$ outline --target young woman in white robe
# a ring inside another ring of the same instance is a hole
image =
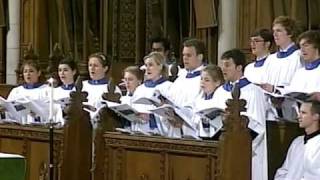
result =
[[[224,80],[221,68],[215,65],[212,65],[212,64],[205,67],[204,68],[201,72],[201,78],[200,83],[201,93],[195,100],[192,106],[193,113],[193,117],[190,120],[192,121],[188,124],[192,124],[194,129],[189,128],[186,126],[183,130],[183,135],[186,136],[190,136],[196,138],[200,137],[203,138],[211,138],[215,132],[215,127],[214,127],[210,125],[210,120],[212,119],[204,119],[198,114],[197,113],[201,110],[202,110],[214,107],[213,106],[212,98],[216,89],[222,84],[224,83]]]
[[[126,95],[121,97],[120,102],[121,100],[121,104],[127,104],[133,107],[134,109],[134,105],[132,102],[132,98],[135,91],[138,86],[141,85],[141,84],[143,80],[143,72],[139,67],[135,66],[130,66],[126,68],[125,68],[123,72],[124,72],[123,77],[124,84],[126,88]],[[123,122],[123,128],[128,129],[126,130],[132,131],[133,128],[134,130],[135,122],[131,122],[127,120],[124,119]]]
[[[281,167],[277,171],[274,178],[276,180],[318,180],[320,176],[320,105],[319,101],[310,101],[302,103],[300,108],[299,119],[299,127],[305,129],[305,135],[297,137],[291,144],[287,153],[286,159]]]
[[[104,105],[102,102],[102,94],[108,92],[108,86],[109,80],[108,82],[107,74],[110,70],[111,64],[110,60],[102,53],[94,53],[89,56],[88,61],[88,70],[90,78],[91,79],[83,81],[83,86],[82,91],[84,91],[88,92],[88,97],[87,95],[88,102],[86,103],[90,106],[94,107],[96,111],[90,111],[91,118],[94,118],[97,113],[98,110]],[[120,89],[116,86],[115,93],[117,93],[121,94],[121,93]]]
[[[54,101],[56,102],[54,107],[55,111],[55,122],[59,122],[64,125],[63,110],[64,108],[68,102],[70,97],[70,93],[75,90],[75,83],[74,85],[76,75],[77,73],[77,67],[75,61],[69,58],[65,58],[67,59],[63,59],[59,62],[58,69],[58,75],[60,80],[62,84],[54,89],[53,96]]]
[[[16,100],[20,99],[25,98],[32,100],[40,100],[47,101],[46,93],[46,89],[47,85],[42,83],[41,80],[41,72],[39,64],[33,61],[27,61],[23,63],[21,67],[21,71],[23,75],[24,83],[21,85],[17,87],[12,89],[8,96],[7,100]],[[46,120],[46,117],[41,117],[33,112],[30,112],[26,117],[22,117],[21,122],[24,123],[42,122],[42,121]],[[48,109],[43,109],[44,111],[48,111],[49,113]],[[8,114],[8,118],[10,119],[10,114]]]
[[[252,130],[256,135],[253,139],[252,144],[252,180],[268,180],[267,152],[266,129],[266,107],[265,96],[261,88],[260,88],[246,79],[243,75],[243,68],[246,62],[245,60],[245,56],[239,49],[234,49],[224,52],[221,58],[222,62],[222,69],[224,77],[226,81],[224,85],[219,87],[215,92],[212,100],[214,107],[225,109],[227,100],[232,98],[231,92],[235,84],[239,85],[240,91],[240,99],[246,100],[246,112],[242,113],[249,118],[248,128]]]
[[[137,87],[137,88],[133,95],[132,100],[132,105],[137,111],[141,112],[141,117],[143,121],[141,123],[137,123],[132,126],[132,130],[138,132],[145,134],[156,134],[166,136],[168,132],[168,122],[163,118],[148,111],[157,107],[154,105],[141,104],[133,103],[137,100],[144,97],[146,98],[150,98],[154,97],[157,92],[160,92],[160,94],[166,94],[170,87],[172,83],[167,79],[167,71],[168,69],[165,63],[164,57],[160,53],[156,52],[152,52],[144,58],[144,62],[146,67],[145,74],[145,79],[143,84]]]
[[[292,79],[294,74],[298,69],[302,67],[302,63],[300,59],[300,51],[294,43],[299,33],[298,29],[297,24],[294,20],[284,16],[279,16],[274,20],[273,25],[273,33],[275,42],[279,49],[276,53],[269,55],[266,61],[264,77],[261,87],[265,90],[269,92],[274,92],[276,87],[281,87],[289,85]],[[273,108],[273,115],[268,115],[269,119],[267,120],[277,120],[283,118],[287,120],[291,120],[296,118],[296,112],[292,106],[294,102],[287,99],[281,100],[275,98],[271,98],[270,103],[272,102]]]

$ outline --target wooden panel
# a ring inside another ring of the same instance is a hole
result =
[[[27,180],[37,180],[41,176],[45,176],[48,171],[49,158],[49,154],[48,131],[45,127],[31,127],[16,125],[0,125],[0,152],[13,153],[19,154],[25,156],[27,163],[27,170],[26,174]],[[55,179],[58,179],[60,170],[58,168],[61,161],[62,132],[61,130],[56,130],[54,137],[54,151],[55,173]]]
[[[180,139],[172,139],[161,137],[131,136],[109,132],[104,134],[105,140],[105,163],[104,167],[105,171],[105,179],[120,180],[169,180],[184,180],[188,179],[207,180],[211,180],[215,179],[215,175],[217,168],[217,142],[188,140]]]
[[[217,26],[217,15],[215,11],[214,2],[214,0],[194,0],[193,2],[194,4],[196,20],[196,27],[199,28],[207,28]]]
[[[170,155],[169,160],[169,167],[170,171],[169,173],[170,179],[179,180],[187,180],[185,179],[192,180],[202,180],[211,179],[210,177],[210,173],[211,169],[209,168],[210,166],[210,161],[208,158],[204,157],[188,157],[181,155]]]
[[[148,152],[130,151],[130,150],[126,152],[126,165],[125,179],[135,180],[139,180],[143,178],[153,180],[161,180],[161,154],[157,152]]]
[[[4,84],[0,84],[0,96],[6,98],[7,98],[11,90],[15,87],[17,86],[14,85]]]
[[[30,164],[29,169],[29,179],[38,179],[39,177],[39,175],[43,174],[47,169],[49,165],[49,148],[48,143],[42,142],[30,142],[29,147],[30,145],[30,149],[28,155],[30,158],[28,163]]]
[[[24,149],[24,142],[25,141],[16,139],[8,138],[1,138],[1,144],[0,146],[1,152],[10,153],[20,154],[24,154],[25,150]]]

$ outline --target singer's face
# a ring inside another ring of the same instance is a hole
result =
[[[302,56],[304,61],[308,63],[315,61],[320,58],[319,49],[315,47],[315,45],[311,43],[306,39],[301,39],[299,43],[300,48],[301,52],[301,56]]]
[[[133,93],[137,87],[141,82],[135,75],[129,72],[125,72],[124,75],[124,80],[126,88],[128,92]]]
[[[150,57],[145,60],[146,71],[145,72],[145,76],[147,80],[152,80],[154,81],[160,78],[161,76],[161,71],[163,67],[162,65],[156,63],[154,59]]]
[[[216,80],[215,80],[211,77],[209,73],[205,71],[202,71],[201,73],[201,77],[200,86],[204,93],[209,94],[213,93],[218,86],[220,86],[221,82],[222,81]]]
[[[65,64],[60,64],[58,67],[58,74],[60,79],[62,83],[66,85],[74,83],[74,78],[73,78],[76,72],[77,71],[72,70],[69,65]]]
[[[300,129],[301,128],[303,128],[307,131],[312,127],[315,122],[319,121],[319,115],[317,114],[312,112],[311,107],[312,109],[312,104],[310,103],[302,103],[299,114],[298,119]]]
[[[32,66],[27,64],[27,65],[24,66],[23,71],[23,75],[25,83],[30,84],[38,83],[41,72],[36,69],[36,68]]]
[[[88,65],[88,69],[90,77],[93,80],[97,80],[105,78],[105,73],[107,72],[108,68],[109,67],[103,67],[103,66],[99,60],[98,58],[94,57],[93,57],[89,59]]]
[[[183,53],[183,61],[184,65],[187,70],[194,70],[199,67],[200,67],[202,63],[202,59],[200,57],[197,53],[195,47],[191,46],[192,47],[184,47],[183,50],[182,55]]]

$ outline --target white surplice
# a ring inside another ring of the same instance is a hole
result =
[[[287,153],[286,159],[282,166],[277,171],[274,179],[277,180],[320,180],[320,134],[308,140],[306,144],[304,144],[304,136],[300,136],[295,139],[291,144]]]
[[[23,85],[21,85],[12,89],[9,94],[7,100],[16,100],[20,99],[25,98],[32,100],[39,100],[48,101],[46,92],[46,88],[49,87],[45,84],[42,85],[38,87],[27,88]],[[35,118],[29,114],[25,118],[24,116],[21,120],[22,123],[31,123],[35,122]],[[10,119],[10,114],[7,114],[9,119]],[[43,117],[41,117],[41,122],[43,119]]]
[[[289,93],[292,92],[300,92],[307,93],[320,92],[320,66],[316,67],[316,68],[308,70],[304,67],[298,69],[294,75],[289,86],[284,87],[284,91],[283,94]]]
[[[258,134],[255,138],[252,143],[252,180],[268,180],[267,154],[266,128],[266,107],[265,96],[262,90],[257,86],[251,83],[249,83],[240,89],[240,99],[246,100],[246,111],[244,115],[248,116],[249,120],[248,127],[254,131]],[[226,103],[227,99],[232,99],[231,92],[226,90],[223,85],[221,86],[215,91],[212,102],[214,103],[214,106],[222,109],[226,109]]]
[[[265,67],[267,67],[263,64],[266,64],[267,56],[264,57],[260,59],[256,59],[255,62],[249,63],[245,68],[244,73],[244,77],[246,77],[250,82],[258,84],[261,84],[264,78],[265,74]]]
[[[160,92],[160,94],[166,94],[170,87],[172,83],[167,80],[158,84],[154,87],[147,87],[144,82],[142,85],[138,86],[133,95],[131,101],[131,106],[139,112],[144,113],[152,113],[149,111],[157,107],[155,105],[139,104],[133,103],[137,100],[143,97],[150,98],[157,92]],[[135,131],[145,133],[145,134],[152,133],[161,134],[159,135],[167,136],[168,130],[168,122],[163,118],[155,114],[154,115],[157,126],[155,129],[151,129],[149,123],[132,123],[132,131]]]
[[[281,86],[288,86],[290,83],[295,73],[299,68],[303,67],[303,64],[300,55],[301,54],[300,50],[296,50],[289,55],[281,58],[277,57],[277,52],[272,54],[268,56],[264,66],[265,66],[265,72],[262,81],[262,83],[267,83],[272,85],[276,87]],[[296,118],[296,112],[294,108],[293,107],[295,103],[295,102],[287,99],[286,98],[282,104],[282,108],[283,118],[288,120],[292,120]],[[273,108],[267,112],[271,112],[268,115],[268,120],[277,120],[278,116],[276,109],[272,106],[269,106]],[[295,44],[291,44],[287,49],[291,49],[294,45]],[[270,104],[271,105],[271,100],[270,102],[269,100]]]
[[[174,81],[168,93],[163,96],[165,96],[169,98],[175,105],[181,107],[188,106],[192,106],[196,98],[200,95],[201,91],[200,84],[201,77],[200,72],[204,67],[204,65],[202,65],[190,72],[189,72],[185,69],[180,69],[178,78]],[[179,128],[170,127],[169,131],[172,132],[173,136],[177,137],[181,136],[181,132]],[[192,77],[187,77],[188,72],[189,73],[199,74]],[[188,129],[185,124],[182,127],[182,131],[186,132]]]

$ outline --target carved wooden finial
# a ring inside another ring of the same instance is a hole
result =
[[[108,88],[108,92],[110,93],[114,93],[115,91],[115,87],[116,87],[113,82],[113,79],[111,78],[109,79]]]
[[[39,56],[34,50],[32,43],[30,43],[27,48],[27,49],[24,50],[23,58],[25,61],[28,60],[36,60],[40,57]]]
[[[60,46],[59,43],[56,43],[54,46],[53,50],[49,57],[50,60],[61,60],[64,56],[63,54]]]
[[[65,109],[65,117],[64,136],[63,159],[61,171],[61,180],[84,179],[91,179],[91,169],[92,161],[91,163],[92,155],[92,125],[90,120],[90,116],[88,112],[84,110],[85,105],[82,103],[87,100],[87,92],[82,92],[82,84],[81,79],[79,76],[76,82],[76,91],[72,91],[70,94],[70,103]]]
[[[238,179],[245,180],[250,179],[251,175],[251,168],[247,168],[247,170],[243,171],[242,167],[251,167],[251,148],[252,146],[250,133],[248,127],[248,118],[240,114],[242,112],[246,110],[245,106],[247,101],[240,99],[240,89],[236,82],[236,84],[232,92],[233,99],[228,99],[226,103],[227,105],[226,112],[224,118],[223,125],[224,123],[224,129],[219,139],[219,158],[221,159],[220,164],[220,172],[219,172],[221,179]],[[234,160],[231,162],[223,161],[224,158]],[[233,162],[241,162],[240,165]],[[236,147],[237,151],[234,151]]]
[[[52,77],[56,79],[59,79],[58,74],[58,65],[60,61],[64,58],[64,56],[61,49],[60,45],[57,42],[54,46],[52,53],[49,56],[49,61],[47,69],[46,68],[47,74],[47,78]]]
[[[120,93],[116,93],[115,90],[116,90],[116,86],[113,82],[112,78],[110,78],[108,85],[108,92],[102,94],[102,98],[105,100],[115,102],[120,102],[121,95]]]
[[[76,80],[75,82],[75,86],[76,92],[81,92],[83,86],[82,81],[82,79],[80,75],[79,75]]]

